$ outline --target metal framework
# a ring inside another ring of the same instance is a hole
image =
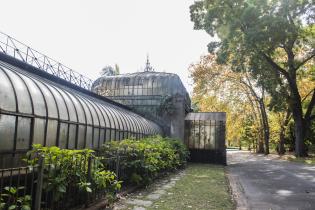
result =
[[[226,114],[218,112],[216,113],[211,113],[190,113],[186,116],[185,121],[185,143],[188,147],[191,153],[191,160],[199,162],[209,162],[224,163],[224,165],[226,161],[225,138],[225,128]]]
[[[26,45],[6,34],[0,31],[0,52],[13,57],[21,61],[31,65],[39,69],[58,77],[67,81],[73,84],[88,90],[90,90],[93,82],[92,80],[76,72],[70,68],[65,66],[59,62],[37,51]]]
[[[11,65],[0,61],[0,76],[1,80],[0,87],[0,155],[23,153],[30,149],[32,144],[37,143],[47,146],[55,145],[64,148],[74,149],[87,148],[98,149],[105,141],[116,140],[120,140],[126,138],[133,137],[138,139],[148,135],[161,134],[161,130],[159,126],[154,123],[131,111],[114,104],[108,102],[54,82]],[[5,161],[5,157],[1,160]]]
[[[161,72],[155,72],[150,69],[152,69],[149,65],[149,60],[147,63],[144,72],[140,72],[120,75],[102,77],[96,80],[92,86],[92,91],[98,94],[130,107],[138,112],[158,120],[160,116],[159,109],[166,97],[181,96],[185,99],[184,104],[188,113],[190,110],[190,99],[187,91],[181,81],[177,74]]]

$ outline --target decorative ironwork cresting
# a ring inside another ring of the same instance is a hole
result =
[[[39,69],[58,77],[67,81],[84,89],[91,90],[91,86],[93,82],[92,80],[88,78],[83,75],[76,72],[70,68],[65,66],[59,62],[35,50],[19,41],[4,33],[0,31],[0,52],[4,53],[17,59],[21,61],[31,65]]]

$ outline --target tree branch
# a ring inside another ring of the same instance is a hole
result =
[[[313,109],[315,105],[315,87],[313,90],[313,94],[310,102],[308,106],[307,110],[305,114],[305,119],[308,120],[310,119],[312,112]]]
[[[286,77],[290,77],[289,76],[288,72],[284,69],[282,68],[276,63],[267,55],[264,52],[260,51],[259,52],[271,66],[282,74]]]
[[[315,57],[315,53],[312,54],[312,55],[307,58],[294,68],[296,69],[294,70],[297,70],[306,63],[310,60]]]

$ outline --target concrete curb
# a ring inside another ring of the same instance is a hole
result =
[[[238,176],[232,175],[231,174],[229,171],[229,170],[226,166],[225,171],[225,173],[228,181],[229,183],[230,193],[231,191],[233,202],[234,200],[235,208],[237,210],[248,210],[250,209],[248,204],[246,196],[243,188],[239,180]]]

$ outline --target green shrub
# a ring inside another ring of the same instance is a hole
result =
[[[122,169],[125,171],[125,176],[121,178],[126,182],[134,184],[147,184],[160,173],[164,171],[174,170],[185,165],[188,154],[186,147],[181,141],[169,138],[164,138],[160,136],[152,136],[139,140],[131,139],[127,139],[120,141],[112,141],[105,144],[101,150],[101,155],[108,158],[118,155],[121,156],[120,164]]]
[[[12,187],[5,187],[2,194],[0,194],[0,210],[7,210],[5,209],[11,210],[15,209],[20,210],[31,210],[31,196],[29,195],[22,195],[24,196],[19,195],[19,190],[24,190],[24,187],[18,187],[20,188]]]
[[[98,158],[94,156],[94,151],[89,149],[79,150],[75,150],[61,149],[55,146],[49,147],[44,147],[38,144],[34,144],[32,150],[28,152],[28,159],[25,159],[30,167],[37,165],[39,161],[39,157],[43,157],[44,163],[44,170],[43,189],[53,194],[54,201],[60,200],[67,192],[71,188],[75,188],[80,190],[81,194],[76,196],[83,196],[87,193],[98,190],[103,190],[109,193],[113,193],[120,188],[120,182],[117,181],[115,173],[106,170]],[[89,162],[91,168],[90,179],[88,176],[88,166]]]

